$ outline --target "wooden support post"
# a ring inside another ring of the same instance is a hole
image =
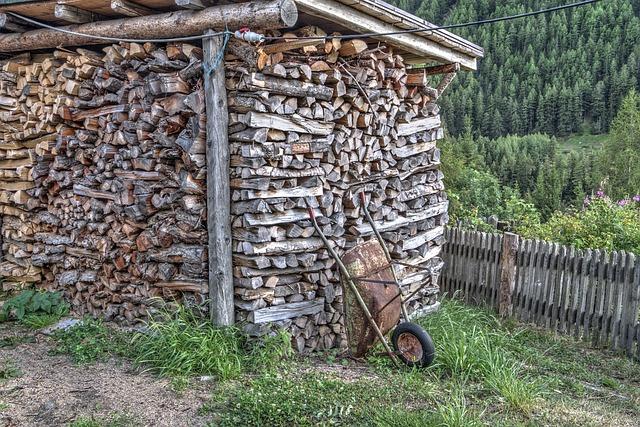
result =
[[[451,83],[456,76],[458,74],[454,72],[451,73],[448,73],[444,75],[441,81],[436,89],[437,91],[438,97],[440,97]]]
[[[231,200],[230,195],[229,168],[230,158],[228,136],[228,120],[227,97],[225,85],[224,59],[213,69],[223,46],[223,36],[207,38],[203,40],[203,63],[207,120],[206,131],[207,189],[207,214],[208,238],[210,315],[212,322],[217,325],[230,325],[234,323],[234,292],[232,270],[232,243],[230,209]],[[211,34],[215,31],[209,30],[206,34]]]
[[[516,277],[517,255],[519,247],[519,235],[511,233],[504,233],[503,237],[501,257],[499,299],[499,314],[503,317],[511,316],[513,311],[513,303],[512,299],[515,286]]]
[[[133,17],[149,15],[153,14],[155,12],[151,9],[146,7],[127,0],[111,0],[111,8],[113,11],[122,15]]]

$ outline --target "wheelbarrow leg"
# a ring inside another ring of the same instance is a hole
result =
[[[402,291],[400,285],[398,281],[393,262],[385,242],[379,232],[370,214],[366,201],[366,196],[364,191],[360,192],[361,200],[361,204],[366,218],[369,223],[370,224],[375,235],[382,248],[386,258],[390,265],[394,281],[395,281],[398,286],[399,297],[401,298],[401,308],[404,319],[408,322],[409,320],[408,312],[406,307],[405,300],[402,299]]]
[[[401,366],[396,354],[392,351],[385,337],[378,326],[375,322],[367,306],[354,283],[350,274],[344,265],[326,237],[323,233],[318,224],[313,209],[309,208],[309,213],[313,226],[331,255],[336,261],[342,274],[345,278],[350,288],[356,297],[356,298],[368,321],[376,333],[384,347],[386,352],[397,367]]]

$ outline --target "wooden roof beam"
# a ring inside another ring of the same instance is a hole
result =
[[[103,16],[77,7],[64,4],[58,4],[55,6],[54,13],[55,17],[64,21],[76,24],[82,24],[104,19]]]
[[[224,4],[233,3],[233,1],[215,0],[176,0],[176,6],[179,6],[184,9],[201,10],[219,4]]]
[[[111,0],[111,9],[118,14],[131,17],[135,17],[149,15],[153,14],[155,12],[149,8],[127,0]]]
[[[412,74],[423,74],[427,76],[456,72],[460,70],[460,64],[456,63],[449,63],[451,64],[446,64],[434,66],[413,68],[407,70],[407,73]]]
[[[400,28],[333,0],[295,0],[302,11],[314,16],[331,20],[345,27],[361,33],[384,33],[398,31]],[[374,37],[375,39],[384,41],[391,45],[421,56],[426,60],[431,59],[445,63],[458,63],[466,70],[477,70],[477,62],[475,57],[458,52],[454,48],[448,47],[416,34],[406,33],[402,34]]]
[[[84,34],[121,38],[154,39],[201,35],[208,29],[224,30],[225,28],[236,29],[249,23],[256,28],[265,30],[287,28],[295,25],[298,19],[298,10],[293,0],[255,0],[250,2],[224,5],[208,8],[201,11],[192,11],[186,10],[154,15],[126,18],[61,27],[68,30]],[[54,48],[60,46],[75,46],[95,44],[105,44],[104,40],[47,29],[41,29],[22,33],[0,34],[0,52],[11,52]]]
[[[30,28],[20,21],[11,16],[4,13],[0,13],[0,31],[6,32],[17,33],[21,33],[29,30]]]

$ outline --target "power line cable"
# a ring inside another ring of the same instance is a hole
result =
[[[544,14],[566,9],[574,8],[596,3],[603,0],[585,0],[579,2],[557,6],[545,9],[513,15],[482,20],[472,21],[464,23],[453,24],[424,28],[401,30],[389,32],[377,33],[368,33],[348,35],[307,36],[294,38],[297,40],[324,40],[339,39],[344,40],[367,37],[375,37],[437,31],[472,26],[488,24]],[[292,39],[282,36],[277,37],[265,37],[265,41],[274,40]]]
[[[375,37],[438,31],[472,26],[476,26],[511,20],[544,14],[566,9],[574,8],[596,3],[603,0],[584,0],[579,2],[552,7],[535,11],[500,17],[463,23],[445,25],[428,28],[421,28],[379,33],[365,33],[348,35],[306,36],[296,38],[296,40],[328,40],[335,39],[346,40],[360,38]],[[6,12],[7,14],[15,17],[33,25],[59,32],[77,36],[113,42],[121,42],[144,43],[148,42],[165,43],[197,40],[224,35],[227,36],[235,34],[229,31],[223,31],[211,34],[161,39],[131,39],[87,34],[49,25],[13,12]],[[283,40],[291,40],[291,38],[280,36],[275,37],[264,37],[264,41]]]

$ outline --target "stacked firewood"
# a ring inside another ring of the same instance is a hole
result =
[[[228,89],[232,231],[236,319],[253,335],[267,334],[274,324],[291,331],[298,352],[345,346],[343,297],[336,266],[311,224],[308,208],[313,210],[325,235],[338,253],[373,237],[372,227],[364,220],[361,193],[394,258],[406,264],[395,268],[406,295],[427,283],[409,305],[414,311],[434,302],[447,207],[436,141],[443,136],[436,100],[439,92],[405,66],[402,58],[384,45],[371,46],[361,40],[310,40],[299,36],[325,35],[319,28],[309,27],[283,35],[288,39],[256,47],[231,40],[224,61]],[[128,323],[147,315],[153,297],[202,303],[208,286],[206,205],[205,112],[200,48],[185,44],[157,45],[128,43],[106,47],[103,55],[87,50],[57,51],[45,57],[15,59],[4,64],[0,82],[2,191],[4,261],[0,275],[34,282],[42,279],[50,288],[64,290],[76,311]],[[410,266],[433,267],[429,272]]]
[[[276,322],[292,331],[298,351],[309,351],[344,345],[344,321],[342,293],[336,268],[309,221],[308,206],[314,210],[324,232],[339,252],[372,237],[372,228],[363,222],[359,193],[364,192],[373,217],[388,243],[393,257],[414,265],[435,267],[431,273],[404,266],[396,270],[407,294],[426,282],[431,284],[410,303],[412,310],[434,302],[447,205],[439,168],[440,156],[435,141],[443,136],[434,92],[423,80],[412,78],[413,86],[407,84],[407,69],[401,57],[385,46],[370,47],[362,40],[310,40],[297,37],[325,34],[315,26],[284,35],[288,40],[260,47],[255,57],[233,47],[226,59],[227,87],[229,91],[232,201],[237,319],[249,323],[248,329],[256,334],[265,333],[268,322]]]
[[[33,80],[41,90],[30,93],[45,97],[45,106],[36,105],[29,96],[18,101],[31,108],[34,113],[10,109],[19,122],[32,120],[37,131],[26,131],[35,165],[29,176],[36,199],[25,199],[36,208],[42,208],[33,222],[41,227],[29,235],[39,250],[27,255],[32,262],[46,270],[50,288],[64,290],[77,312],[103,316],[109,320],[132,321],[147,314],[151,297],[175,298],[187,294],[200,304],[207,292],[205,169],[204,104],[201,76],[201,49],[187,44],[163,46],[131,44],[108,46],[104,55],[81,49],[76,52],[56,52],[50,59],[27,66],[27,81]],[[14,221],[5,217],[3,234],[10,234]],[[51,116],[59,124],[53,128],[45,118]]]
[[[34,257],[41,249],[35,238],[36,233],[46,230],[46,226],[41,225],[38,219],[43,207],[38,195],[36,181],[41,172],[38,165],[38,147],[54,142],[58,133],[62,128],[58,117],[55,113],[54,94],[50,77],[57,60],[51,55],[40,55],[33,57],[27,53],[16,57],[12,61],[0,61],[0,212],[2,216],[2,261],[0,265],[0,276],[3,280],[3,291],[16,291],[40,282],[43,278],[40,266],[34,261]],[[47,155],[39,159],[44,162],[51,161]]]

